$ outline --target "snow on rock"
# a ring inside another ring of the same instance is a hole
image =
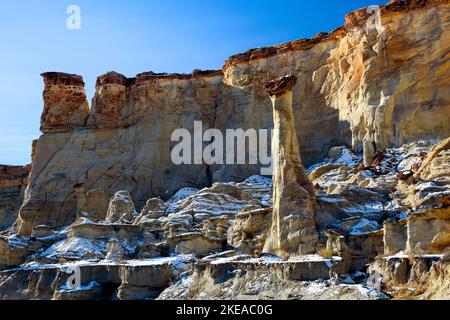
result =
[[[307,283],[307,287],[306,291],[310,294],[315,295],[320,295],[324,293],[327,289],[329,287],[328,284],[323,281],[315,281]]]
[[[342,165],[350,167],[358,165],[362,160],[362,155],[355,155],[351,150],[344,146],[339,146],[337,147],[333,147],[329,152],[329,156],[322,162],[315,164],[311,166],[307,169],[308,174],[309,174],[316,169],[328,165]]]
[[[370,288],[367,287],[362,285],[355,285],[356,289],[357,287],[365,299],[369,298],[370,299],[378,299],[385,300],[390,298],[386,295],[386,294],[379,290],[378,289]]]
[[[221,193],[199,192],[185,199],[182,203],[179,202],[175,205],[171,206],[168,212],[175,212],[181,210],[178,214],[184,212],[205,213],[211,215],[236,214],[248,204],[248,201],[244,200],[239,200],[230,195]]]
[[[100,287],[100,284],[94,281],[91,282],[84,286],[82,286],[71,288],[68,287],[67,284],[62,285],[59,289],[60,292],[68,292],[85,291],[89,291],[95,288],[96,287]]]
[[[317,254],[310,254],[308,255],[299,256],[288,258],[290,259],[285,262],[323,262],[342,261],[342,257],[335,256],[330,258],[326,258]]]
[[[212,261],[211,264],[215,265],[222,264],[237,262],[245,264],[283,264],[292,263],[315,262],[330,262],[339,261],[343,260],[339,257],[325,258],[319,255],[314,254],[292,257],[287,260],[283,260],[279,257],[274,255],[264,255],[260,257],[255,258],[248,255],[238,255],[230,257],[220,258]]]
[[[362,214],[375,213],[382,212],[384,209],[384,205],[383,203],[379,201],[374,201],[376,202],[372,202],[364,203],[360,204],[358,203],[352,206],[343,208],[345,209],[343,210],[348,213],[364,213]]]
[[[362,219],[360,221],[351,228],[349,234],[352,235],[359,235],[366,234],[375,231],[382,229],[378,222],[372,220]]]
[[[185,199],[199,191],[199,189],[187,187],[185,187],[176,192],[167,202],[167,204],[173,204]]]
[[[100,259],[106,255],[107,249],[107,240],[91,240],[83,238],[73,237],[75,238],[71,238],[57,242],[51,246],[40,255],[41,257],[54,258],[64,257],[65,258],[80,259],[84,257],[92,259]]]
[[[317,200],[321,202],[334,203],[344,203],[349,201],[344,198],[340,197],[327,197],[323,196],[325,197],[318,197]]]
[[[356,165],[361,162],[361,157],[356,155],[351,151],[345,147],[340,147],[341,151],[338,157],[334,159],[333,158],[333,163],[336,164],[341,164],[349,166],[353,166]]]
[[[13,234],[7,238],[8,242],[8,243],[10,246],[23,247],[27,245],[29,243],[30,239],[29,237],[22,237],[15,234]]]
[[[124,238],[119,240],[121,246],[126,254],[129,255],[135,252],[136,248],[139,246],[144,244],[143,241],[137,241],[129,239]]]
[[[411,171],[415,166],[419,166],[422,162],[422,156],[426,154],[430,151],[431,147],[438,142],[436,139],[430,139],[426,140],[422,140],[404,145],[398,148],[391,148],[386,151],[394,154],[397,160],[397,164],[396,171],[398,172]]]
[[[421,164],[422,160],[420,156],[409,156],[400,161],[400,162],[397,166],[397,171],[402,172],[406,171],[410,171],[414,166],[418,166]]]
[[[257,175],[253,175],[255,176],[251,176],[244,180],[245,183],[252,184],[263,184],[272,186],[272,179],[265,177]]]
[[[181,189],[166,202],[167,206],[166,212],[171,213],[175,212],[180,210],[181,207],[179,203],[198,193],[199,189],[187,187]]]
[[[426,183],[422,183],[416,186],[415,189],[417,191],[433,190],[444,190],[445,188],[438,186],[433,182],[424,182]]]
[[[160,257],[148,259],[140,260],[130,260],[124,261],[124,265],[137,266],[155,266],[166,265],[166,264],[170,266],[171,270],[178,274],[189,269],[190,265],[191,264],[197,261],[196,255],[191,254],[184,254],[180,255],[166,257]]]

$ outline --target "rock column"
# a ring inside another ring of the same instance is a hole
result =
[[[55,226],[61,226],[68,221],[73,221],[76,211],[76,199],[73,194],[67,193],[62,198],[58,193],[67,188],[67,184],[74,184],[72,180],[65,178],[70,174],[63,172],[49,174],[45,172],[46,166],[62,168],[63,164],[67,166],[67,162],[55,164],[54,158],[68,142],[74,130],[85,127],[89,114],[89,108],[85,92],[83,77],[79,75],[55,72],[42,73],[45,87],[43,92],[44,108],[41,118],[41,130],[44,134],[40,137],[39,142],[34,143],[33,154],[33,162],[29,185],[25,193],[24,200],[19,212],[18,225],[18,234],[22,236],[31,236],[34,227],[38,225]],[[72,152],[64,155],[68,160]],[[74,161],[80,161],[77,156]]]
[[[89,113],[89,108],[85,92],[84,83],[82,77],[78,75],[55,72],[42,73],[44,81],[45,87],[43,94],[44,104],[44,110],[41,117],[41,131],[44,133],[67,132],[73,131],[76,128],[83,127],[87,120]]]
[[[265,244],[264,251],[270,252],[283,257],[313,253],[318,239],[318,233],[316,229],[315,216],[316,203],[314,189],[307,176],[306,171],[301,162],[299,146],[296,133],[292,103],[292,90],[296,83],[296,76],[286,76],[269,82],[266,86],[266,90],[272,100],[274,123],[274,133],[272,143],[273,171],[273,209],[271,230]]]

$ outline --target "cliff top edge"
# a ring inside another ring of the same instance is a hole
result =
[[[345,16],[345,25],[337,28],[330,32],[321,32],[309,39],[305,38],[291,41],[272,46],[254,48],[244,52],[229,57],[225,62],[221,70],[195,70],[191,73],[164,73],[146,72],[140,73],[133,77],[129,78],[119,73],[113,71],[105,73],[97,78],[96,86],[111,84],[116,84],[128,86],[148,81],[165,80],[185,80],[212,77],[223,76],[228,68],[241,63],[247,63],[254,60],[268,58],[283,53],[291,51],[301,51],[308,50],[320,43],[335,40],[344,36],[351,29],[363,25],[371,15],[367,7],[351,12]],[[391,14],[400,13],[425,9],[442,4],[449,4],[450,0],[391,0],[385,5],[380,5],[381,17]],[[79,75],[60,72],[46,72],[41,74],[46,85],[63,85],[84,86],[83,78]]]

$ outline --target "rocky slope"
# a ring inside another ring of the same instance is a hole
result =
[[[362,154],[354,154],[345,147],[334,147],[325,160],[308,168],[309,177],[315,185],[318,208],[317,226],[320,237],[314,254],[284,258],[263,252],[270,232],[272,209],[272,180],[255,175],[240,183],[216,183],[210,188],[201,189],[183,188],[166,202],[158,198],[151,198],[138,213],[128,191],[120,191],[113,196],[102,216],[95,211],[82,211],[74,224],[58,229],[41,226],[34,228],[33,238],[5,234],[0,240],[3,268],[8,270],[0,272],[0,294],[3,299],[151,299],[195,299],[212,298],[223,299],[270,298],[335,299],[386,299],[393,295],[432,298],[449,297],[450,291],[447,283],[449,238],[448,202],[450,198],[449,144],[448,139],[441,142],[421,141],[385,150],[377,166],[361,168]],[[78,266],[82,285],[74,290],[67,286],[67,281]],[[443,178],[431,180],[419,178],[422,172],[430,172]],[[380,275],[380,286],[370,283],[372,275]]]
[[[392,1],[381,9],[381,28],[368,28],[371,17],[365,8],[348,15],[346,25],[332,32],[320,34],[309,40],[299,40],[273,47],[255,49],[229,58],[221,71],[194,71],[191,75],[142,73],[131,79],[113,72],[98,77],[95,96],[89,109],[81,76],[59,73],[45,73],[41,129],[43,133],[35,145],[29,179],[23,169],[8,168],[0,177],[0,196],[6,195],[6,202],[0,202],[0,226],[11,227],[0,235],[0,298],[6,299],[65,299],[280,298],[385,299],[392,295],[425,298],[450,297],[448,255],[450,244],[450,170],[450,93],[449,42],[450,2],[442,0]],[[203,121],[203,129],[274,128],[274,181],[257,175],[261,165],[174,165],[170,158],[172,131],[181,127],[194,131],[194,121]],[[274,107],[266,92],[267,81],[291,73],[296,80],[287,96],[278,83],[268,87]],[[67,283],[77,271],[81,282],[75,289]]]

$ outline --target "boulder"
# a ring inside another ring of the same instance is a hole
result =
[[[241,252],[246,254],[255,255],[262,253],[264,245],[266,241],[267,235],[270,229],[271,217],[271,208],[264,209],[242,212],[236,215],[231,227],[228,232],[228,244],[232,246]]]
[[[173,251],[177,254],[187,254],[204,255],[222,250],[224,247],[224,240],[217,238],[207,237],[201,233],[185,233],[174,236],[168,239],[168,243],[173,247]]]
[[[120,222],[132,223],[136,217],[136,213],[134,204],[128,191],[119,191],[112,197],[109,203],[108,209],[106,217],[106,221],[115,223]]]

